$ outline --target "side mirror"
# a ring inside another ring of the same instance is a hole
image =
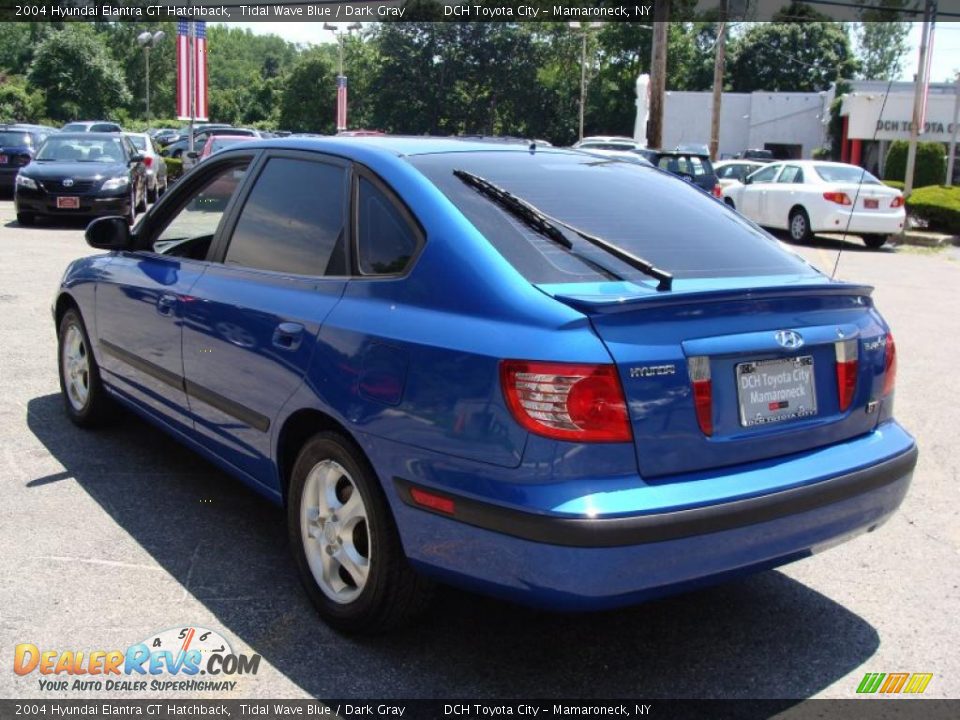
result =
[[[133,244],[133,238],[126,218],[117,216],[108,216],[95,219],[87,227],[85,233],[85,239],[91,247],[104,250],[121,250],[130,249]]]
[[[753,183],[752,178],[749,176],[745,177],[744,176],[743,183],[744,185],[748,185]]]
[[[187,157],[191,159],[195,159],[199,158],[199,152],[197,151],[188,151],[184,153]]]

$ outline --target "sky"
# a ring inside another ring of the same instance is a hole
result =
[[[931,80],[935,82],[951,81],[960,69],[960,22],[941,22],[936,25],[933,53],[931,64]],[[322,23],[262,22],[234,22],[228,24],[235,27],[250,28],[255,34],[276,34],[288,41],[303,44],[313,44],[333,42],[333,33],[322,29]],[[917,70],[922,23],[914,22],[909,36],[910,48],[903,65],[903,71],[900,79],[911,80]]]

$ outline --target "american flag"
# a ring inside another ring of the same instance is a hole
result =
[[[208,106],[207,97],[208,91],[207,48],[204,21],[186,21],[182,20],[178,22],[177,37],[177,115],[179,120],[208,120]],[[194,25],[194,38],[192,38],[192,54],[191,52],[190,25]],[[193,92],[194,101],[191,109],[191,88]]]
[[[337,78],[337,97],[336,120],[336,126],[338,131],[347,130],[347,77],[340,74]]]

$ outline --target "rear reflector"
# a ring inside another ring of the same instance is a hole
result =
[[[891,333],[888,333],[886,337],[884,379],[882,395],[886,396],[892,393],[895,387],[897,366],[896,349],[894,339]]]
[[[419,488],[411,487],[410,492],[411,498],[417,505],[440,512],[451,515],[455,514],[455,505],[453,500],[447,497],[435,494]]]
[[[516,421],[527,430],[536,434],[555,439],[582,442],[630,442],[632,437],[625,400],[615,365],[573,364],[507,360],[501,363],[500,372],[502,387],[507,405]]]
[[[837,383],[839,405],[840,411],[846,411],[851,405],[856,389],[858,366],[858,343],[857,339],[853,339],[835,343]]]
[[[897,195],[892,201],[890,207],[893,208],[898,208],[904,206],[904,199],[902,195]]]
[[[823,198],[831,202],[841,205],[848,206],[853,203],[847,194],[843,192],[830,191],[823,193]]]
[[[692,386],[695,411],[699,427],[705,435],[710,436],[713,432],[712,407],[712,384],[709,357],[703,356],[689,357],[687,363]]]

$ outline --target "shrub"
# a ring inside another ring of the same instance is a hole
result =
[[[939,185],[945,181],[946,159],[946,152],[943,144],[938,142],[918,142],[914,172],[913,186],[918,188]],[[884,179],[889,180],[904,181],[906,176],[906,165],[909,143],[905,141],[894,141],[889,148],[885,162]]]
[[[901,181],[891,180],[884,180],[883,182],[885,185],[902,191],[905,187],[905,183]]]
[[[181,159],[172,158],[164,158],[166,165],[168,182],[174,181],[180,177],[183,173],[183,163]]]
[[[812,159],[817,160],[830,160],[832,156],[831,148],[825,147],[821,147],[819,148],[815,148],[812,152]]]
[[[937,186],[916,188],[906,202],[907,211],[913,216],[926,221],[930,229],[953,234],[960,234],[960,187]]]

